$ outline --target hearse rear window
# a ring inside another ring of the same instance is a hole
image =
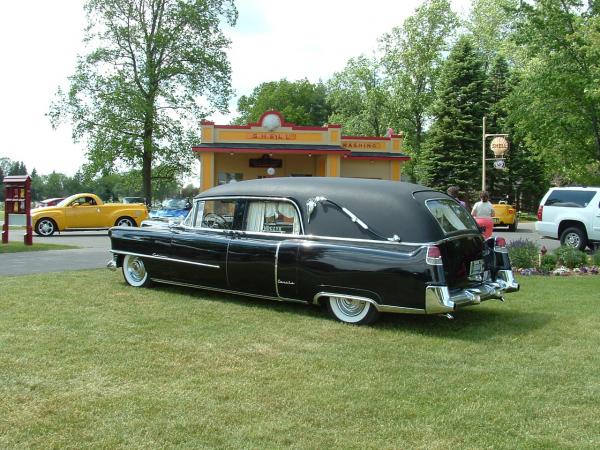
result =
[[[545,206],[569,207],[582,208],[586,207],[595,195],[595,191],[566,190],[556,190],[551,193],[546,201]]]
[[[465,208],[454,201],[449,199],[435,199],[426,201],[426,205],[441,227],[446,234],[464,230],[471,230],[478,231],[477,224]]]
[[[300,221],[295,207],[290,202],[274,201],[249,201],[245,231],[290,234],[300,234]]]

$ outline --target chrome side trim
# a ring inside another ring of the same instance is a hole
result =
[[[230,294],[245,296],[270,300],[278,301],[282,301],[307,304],[308,302],[303,300],[280,297],[280,298],[258,294],[247,293],[219,288],[197,285],[189,283],[179,282],[157,278],[152,278],[152,281],[159,283],[180,286],[213,291]]]
[[[111,253],[118,254],[129,255],[134,256],[153,259],[168,261],[187,264],[195,265],[203,267],[207,267],[211,268],[220,269],[220,265],[216,265],[196,262],[189,261],[172,258],[155,254],[149,255],[117,250],[110,250]]]
[[[313,298],[312,304],[318,304],[319,299],[322,297],[341,297],[346,298],[351,300],[364,301],[369,303],[373,305],[378,311],[383,312],[397,313],[414,314],[426,314],[425,310],[421,309],[378,304],[377,302],[369,298],[365,297],[345,294],[326,292],[318,292]]]
[[[283,241],[280,241],[277,245],[275,255],[274,271],[274,275],[275,291],[278,298],[280,298],[280,296],[278,286],[278,262],[279,250],[281,245]]]

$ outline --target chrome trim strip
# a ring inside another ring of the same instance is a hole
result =
[[[153,259],[168,261],[180,263],[189,264],[205,267],[220,269],[220,265],[216,265],[196,262],[189,261],[172,258],[167,257],[156,254],[149,255],[117,250],[110,250],[111,253],[118,254],[129,255],[134,256]]]
[[[214,291],[224,293],[251,297],[264,299],[278,301],[282,301],[307,304],[308,302],[304,300],[287,298],[281,297],[280,298],[257,294],[248,293],[230,290],[219,288],[204,286],[181,282],[177,282],[158,278],[152,278],[152,281],[165,284],[187,287],[206,290]]]
[[[369,303],[373,305],[378,311],[383,312],[397,313],[414,314],[426,314],[425,310],[414,308],[403,307],[388,305],[380,305],[375,301],[369,298],[360,296],[327,292],[318,292],[313,298],[312,304],[318,304],[319,299],[322,297],[341,297],[346,298],[351,300],[364,301]]]
[[[275,254],[274,275],[275,291],[278,298],[280,298],[280,296],[278,286],[278,262],[279,250],[281,245],[283,241],[282,241],[277,244],[277,246]]]

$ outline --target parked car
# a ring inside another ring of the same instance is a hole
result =
[[[545,194],[540,203],[537,214],[536,230],[540,235],[560,240],[561,244],[583,250],[588,246],[592,248],[600,245],[600,187],[553,187]]]
[[[54,206],[61,202],[65,198],[50,198],[48,199],[47,199],[40,201],[38,206],[39,208],[51,206]]]
[[[172,219],[176,219],[183,220],[188,214],[192,207],[191,199],[181,198],[172,198],[162,201],[160,208],[152,209],[149,214],[149,218],[153,220],[159,220],[168,221]]]
[[[513,205],[509,204],[507,200],[498,200],[493,202],[494,217],[492,219],[495,226],[508,226],[508,230],[512,232],[516,231],[518,226],[518,218],[516,209]]]
[[[123,204],[115,203],[105,204],[96,194],[80,193],[66,198],[53,207],[31,209],[31,222],[36,233],[41,236],[51,236],[57,231],[92,230],[107,229],[113,226],[139,226],[143,220],[147,218],[148,214],[146,206],[141,204]]]
[[[123,197],[122,202],[122,203],[127,204],[140,203],[144,204],[146,203],[146,199],[143,197]]]
[[[463,306],[476,304],[489,299],[502,299],[505,293],[519,290],[519,285],[514,279],[504,239],[499,237],[484,240],[475,222],[467,210],[447,195],[419,185],[399,182],[363,179],[290,177],[246,181],[218,186],[195,197],[192,211],[181,224],[169,227],[113,228],[109,232],[113,257],[109,264],[111,268],[121,267],[126,282],[135,287],[147,286],[154,282],[194,287],[262,298],[325,305],[332,316],[343,322],[359,324],[372,323],[381,312],[420,314],[448,314]]]

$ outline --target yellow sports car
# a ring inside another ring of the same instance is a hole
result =
[[[493,203],[494,217],[492,218],[495,226],[508,226],[509,231],[516,231],[518,224],[518,220],[516,208],[508,203],[507,201],[500,201],[497,203]]]
[[[113,226],[140,226],[141,222],[148,217],[148,211],[146,205],[141,203],[135,204],[104,203],[96,194],[83,193],[73,195],[64,199],[55,206],[36,208],[31,211],[31,222],[35,233],[41,236],[51,236],[57,231],[92,230],[107,229]]]

